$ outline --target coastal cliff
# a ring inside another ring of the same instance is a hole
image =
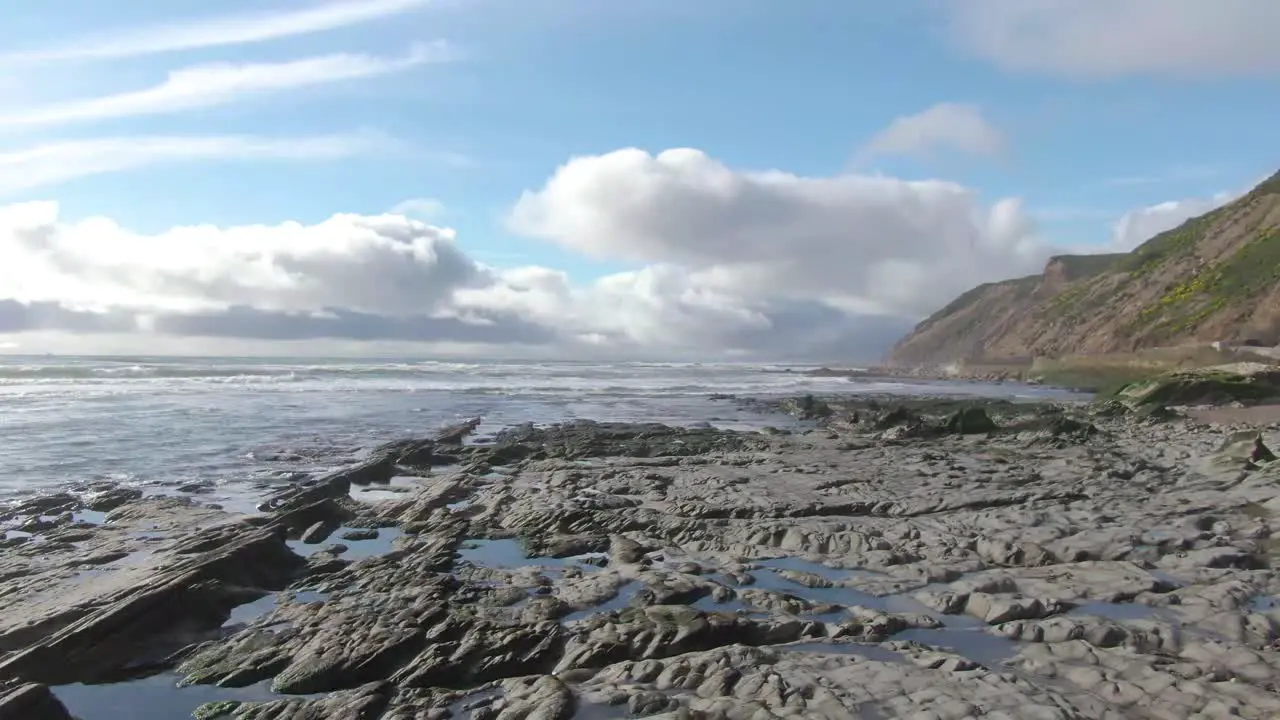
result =
[[[939,365],[964,360],[1015,361],[1072,354],[1129,352],[1151,347],[1250,339],[1271,345],[1280,341],[1280,171],[1240,198],[1156,236],[1129,253],[1097,255],[1068,255],[1051,258],[1042,274],[979,285],[920,323],[893,348],[888,361],[894,365]]]

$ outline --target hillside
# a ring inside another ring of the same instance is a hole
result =
[[[1280,171],[1241,198],[1154,237],[1128,254],[1059,256],[1051,259],[1042,274],[977,286],[925,320],[894,347],[888,362],[897,365],[942,364],[958,360],[1018,361],[1039,356],[1054,357],[1068,354],[1122,352],[1177,344],[1251,338],[1274,344],[1280,341]]]

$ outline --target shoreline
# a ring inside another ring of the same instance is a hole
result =
[[[466,427],[382,446],[361,463],[293,483],[248,517],[117,486],[86,497],[48,495],[17,509],[42,539],[0,542],[0,717],[95,720],[180,717],[201,707],[202,718],[531,717],[741,717],[786,709],[805,717],[893,716],[981,707],[1013,717],[1129,717],[1136,708],[1177,718],[1224,707],[1258,719],[1280,714],[1277,598],[1270,527],[1280,466],[1258,450],[1280,447],[1280,412],[1199,409],[1162,423],[1074,402],[849,395],[753,401],[791,414],[801,425],[758,432],[585,422],[546,427],[514,426],[484,444],[463,444]],[[1266,421],[1261,431],[1202,423],[1202,419]],[[351,487],[379,489],[375,501],[354,500]],[[110,705],[131,696],[142,715]],[[1127,678],[1120,686],[1099,665]]]

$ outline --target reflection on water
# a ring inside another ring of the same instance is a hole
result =
[[[354,561],[384,555],[392,551],[394,541],[403,534],[399,528],[385,528],[378,530],[376,538],[365,540],[350,540],[342,538],[343,533],[364,529],[341,527],[331,535],[329,544],[340,544],[348,548],[339,556],[345,559]],[[298,540],[288,540],[287,544],[297,554],[306,557],[326,549],[326,544],[308,544]]]
[[[226,688],[203,685],[179,687],[177,676],[170,674],[163,674],[127,682],[97,685],[76,684],[52,687],[54,693],[77,720],[178,720],[189,717],[203,703],[228,701],[255,702],[276,700],[282,697],[272,693],[267,682],[243,688]]]

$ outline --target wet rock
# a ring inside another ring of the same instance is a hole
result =
[[[280,589],[286,586],[303,561],[291,552],[277,530],[236,522],[210,527],[173,546],[169,552],[171,563],[142,584],[120,590],[95,607],[78,612],[78,618],[32,645],[0,659],[0,676],[54,685],[72,682],[106,681],[120,676],[146,658],[162,658],[192,641],[202,632],[217,628],[226,618],[231,607],[245,600],[242,588]],[[24,635],[21,629],[9,632],[11,639]],[[40,627],[40,619],[32,619],[32,627]]]
[[[442,445],[460,445],[465,437],[469,436],[478,428],[481,423],[481,418],[473,418],[445,428],[438,432],[435,437],[435,441]]]
[[[275,517],[275,522],[296,537],[300,537],[318,525],[317,533],[326,528],[330,529],[324,534],[324,538],[343,523],[352,520],[355,516],[355,512],[335,498],[322,498],[309,503],[298,505],[291,504],[290,509],[279,511]]]
[[[829,579],[815,573],[788,569],[783,569],[774,571],[778,576],[795,584],[804,587],[812,589],[817,588],[829,588],[834,586],[834,583]]]
[[[1234,433],[1227,438],[1217,452],[1217,461],[1226,462],[1258,464],[1272,462],[1277,458],[1263,440],[1262,434],[1255,430],[1249,430]]]
[[[601,667],[630,658],[656,659],[737,643],[750,645],[792,642],[805,637],[820,637],[826,633],[822,624],[793,620],[756,620],[717,613],[706,613],[684,606],[652,606],[647,608],[624,610],[615,617],[598,619],[569,639],[562,658],[556,666],[556,672]]]
[[[504,680],[502,684],[505,703],[496,720],[566,720],[574,715],[574,698],[572,692],[559,678],[547,674],[535,677]]]
[[[609,551],[611,560],[618,564],[631,564],[636,563],[643,559],[646,554],[650,549],[631,539],[620,535],[616,535],[609,538]]]
[[[1069,718],[1277,716],[1273,646],[1278,633],[1271,534],[1276,472],[1270,462],[1218,466],[1223,431],[1189,423],[1156,425],[1125,416],[1092,415],[1088,443],[1053,437],[1078,409],[966,400],[821,399],[834,412],[819,431],[774,436],[637,424],[572,423],[551,428],[518,427],[493,444],[442,446],[434,439],[378,448],[400,467],[424,468],[447,453],[460,463],[456,471],[426,479],[397,499],[356,503],[346,496],[352,479],[339,473],[288,488],[269,514],[215,532],[227,516],[198,506],[145,499],[122,505],[103,525],[74,524],[65,510],[27,512],[6,522],[9,531],[32,518],[51,527],[40,536],[0,551],[0,668],[38,683],[116,679],[181,662],[186,682],[323,694],[205,708],[235,718],[370,717],[399,720],[469,712],[485,719],[640,713],[681,717],[916,717]],[[376,538],[312,551],[303,564],[281,541],[338,519],[345,528],[398,528]],[[945,422],[966,407],[978,407],[1001,428],[980,438],[943,430]],[[515,558],[508,541],[458,551],[473,538],[513,538],[522,550]],[[894,428],[861,420],[901,404]],[[251,569],[279,551],[289,569]],[[231,607],[251,601],[234,624],[219,628]],[[142,528],[164,530],[165,540],[142,540]],[[594,567],[580,555],[607,553]]]
[[[841,607],[829,603],[813,602],[803,598],[765,590],[748,589],[739,591],[737,595],[738,599],[750,607],[767,612],[797,616],[808,615],[822,615],[834,613],[840,611]]]
[[[887,430],[891,428],[903,426],[923,426],[926,422],[919,414],[903,406],[899,406],[881,414],[875,421],[875,428],[882,430]]]
[[[725,452],[764,446],[764,441],[747,434],[711,429],[689,429],[675,428],[655,423],[603,423],[583,420],[541,428],[530,425],[517,426],[497,433],[493,447],[483,450],[495,459],[517,460],[531,457],[573,459],[592,457],[680,457],[698,455],[714,451]]]
[[[378,516],[390,522],[402,524],[408,529],[411,524],[432,520],[437,513],[452,503],[467,497],[471,491],[469,483],[456,479],[443,479],[427,485],[406,499],[386,502],[378,509]]]
[[[797,398],[784,400],[781,404],[781,410],[802,420],[818,420],[831,417],[834,413],[831,407],[823,401],[810,394]]]
[[[1271,366],[1257,363],[1237,363],[1229,365],[1173,371],[1149,380],[1133,383],[1121,389],[1115,398],[1133,408],[1178,405],[1226,404],[1233,402],[1257,403],[1280,398],[1280,371]]]
[[[956,411],[948,417],[945,423],[945,427],[948,432],[956,434],[983,434],[992,432],[998,429],[997,425],[982,407],[967,407]]]
[[[432,439],[425,439],[415,438],[385,444],[378,447],[371,453],[372,457],[388,460],[394,465],[403,466],[411,468],[428,468],[435,464],[437,442]]]
[[[642,691],[630,696],[627,701],[628,712],[635,717],[652,716],[672,708],[678,704],[675,700],[660,692],[650,692]]]
[[[928,607],[940,613],[948,615],[957,615],[964,612],[968,602],[969,597],[968,593],[946,592],[921,592],[914,595],[915,598]]]
[[[1050,436],[1057,439],[1064,439],[1076,442],[1085,442],[1099,433],[1098,428],[1092,423],[1064,416],[1054,418],[1046,425],[1045,432]]]
[[[3,519],[35,515],[55,515],[77,509],[82,505],[80,499],[69,493],[58,493],[34,498],[22,502],[11,508],[4,514]]]
[[[547,538],[530,538],[525,543],[529,553],[534,556],[557,558],[563,558],[595,553],[608,552],[611,545],[608,537],[596,535],[558,535]]]
[[[0,685],[0,720],[74,720],[63,704],[55,697],[47,686],[33,683],[12,686],[6,689]]]
[[[424,469],[440,465],[452,464],[457,459],[452,453],[458,449],[465,438],[475,432],[481,423],[481,418],[474,418],[439,429],[431,438],[410,438],[386,443],[375,448],[370,454],[371,460],[414,469]]]
[[[196,710],[192,715],[199,720],[379,720],[391,702],[396,689],[388,683],[376,682],[354,690],[336,692],[319,699],[286,699],[259,703],[229,702],[207,703]]]
[[[1108,418],[1122,417],[1130,412],[1130,408],[1124,403],[1113,398],[1108,398],[1097,401],[1091,408],[1091,413],[1099,417]]]
[[[316,522],[307,528],[301,535],[300,540],[306,544],[318,544],[323,542],[340,527],[340,522],[335,519],[329,519]],[[374,537],[378,536],[375,530]]]
[[[976,592],[969,594],[965,607],[965,611],[989,624],[998,624],[1016,620],[1038,619],[1062,612],[1069,606],[1055,600],[1044,600],[1033,598],[1024,598]]]
[[[84,506],[90,510],[102,512],[109,512],[121,506],[139,499],[144,495],[140,488],[116,487],[112,488],[95,491],[84,496]]]
[[[263,511],[273,511],[285,517],[304,508],[321,507],[331,508],[336,506],[324,502],[348,497],[353,483],[352,477],[362,478],[370,471],[366,466],[361,465],[353,468],[341,469],[314,479],[307,480],[277,494],[260,504],[259,509]],[[390,466],[380,466],[386,472],[385,477],[388,481],[395,469]]]
[[[419,688],[446,686],[473,685],[512,676],[549,672],[563,652],[566,634],[560,624],[548,621],[535,624],[504,625],[481,622],[467,625],[456,619],[448,619],[432,630],[427,639],[441,639],[428,645],[392,678],[398,685]]]

